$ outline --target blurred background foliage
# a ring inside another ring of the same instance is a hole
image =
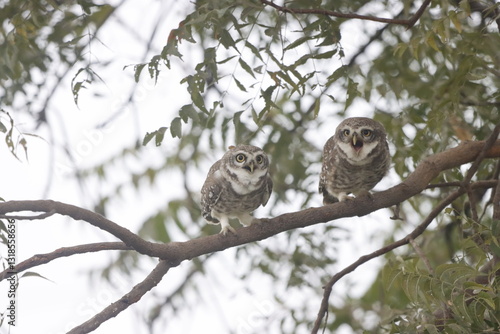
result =
[[[500,13],[497,2],[468,0],[432,1],[414,27],[309,14],[285,14],[256,0],[199,0],[175,5],[183,16],[156,53],[145,37],[143,60],[129,67],[137,84],[147,76],[155,80],[175,67],[186,72],[180,83],[189,96],[180,109],[166,112],[169,119],[150,132],[141,134],[136,144],[122,149],[93,167],[78,168],[71,177],[87,182],[108,184],[107,190],[94,194],[94,210],[104,214],[125,191],[141,192],[154,186],[165,173],[177,173],[183,186],[165,206],[149,213],[137,232],[144,238],[161,242],[189,239],[218,232],[218,227],[207,226],[200,217],[198,180],[202,180],[209,167],[232,143],[250,143],[261,146],[271,156],[274,193],[268,205],[258,214],[272,216],[318,205],[317,184],[323,144],[341,119],[363,109],[384,125],[389,137],[395,174],[403,180],[424,157],[458,145],[461,141],[486,139],[499,121],[500,89]],[[326,326],[328,332],[349,328],[354,332],[393,333],[424,332],[471,333],[500,331],[500,302],[499,291],[500,223],[492,219],[491,191],[479,187],[472,198],[463,195],[436,219],[436,224],[417,240],[422,255],[409,246],[384,256],[372,285],[361,297],[351,296],[347,280],[344,295],[334,296]],[[76,105],[82,90],[107,79],[98,74],[114,60],[96,61],[90,48],[125,1],[110,5],[89,1],[1,1],[0,25],[0,127],[7,146],[19,159],[31,134],[37,136],[39,128],[51,128],[50,116],[53,92],[70,89]],[[284,311],[270,319],[269,329],[281,333],[306,333],[314,320],[322,293],[322,286],[339,270],[337,241],[351,238],[340,226],[327,224],[306,230],[292,231],[274,237],[272,241],[240,246],[234,253],[242,267],[237,270],[238,279],[252,281],[256,275],[271,277],[276,304]],[[388,0],[376,1],[339,0],[308,1],[286,1],[287,8],[327,9],[390,18],[409,18],[417,9],[421,2]],[[156,323],[190,306],[187,296],[200,290],[205,262],[217,255],[193,260],[185,269],[185,280],[167,296],[158,296],[158,303],[142,315],[153,333]],[[396,221],[388,234],[370,236],[381,246],[397,239],[422,220],[453,187],[434,187],[402,204],[400,215],[404,221]],[[98,272],[107,277],[116,269],[130,274],[141,269],[142,256],[124,251]],[[499,161],[485,160],[472,180],[499,179]],[[109,175],[129,161],[142,162],[122,183],[109,183]],[[161,164],[148,164],[146,148],[173,142]],[[433,183],[462,182],[467,167],[444,171]],[[17,130],[16,120],[30,118],[35,121],[33,129]],[[61,85],[71,78],[71,87]],[[289,302],[292,297],[303,302]]]

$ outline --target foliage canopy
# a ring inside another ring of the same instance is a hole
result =
[[[130,173],[129,182],[113,185],[115,191],[98,194],[94,210],[105,213],[114,196],[119,196],[125,188],[138,191],[152,184],[168,170],[180,174],[186,187],[162,209],[149,214],[138,233],[142,238],[170,243],[180,233],[184,239],[217,232],[202,222],[198,201],[199,185],[190,184],[191,175],[207,173],[202,169],[228,146],[239,142],[260,145],[271,156],[274,193],[266,213],[270,216],[318,205],[317,182],[321,159],[321,133],[332,133],[340,118],[359,114],[370,115],[384,125],[389,135],[395,173],[403,180],[424,157],[453,147],[465,140],[486,140],[500,120],[499,4],[492,1],[450,0],[423,2],[386,0],[382,1],[339,0],[274,2],[251,0],[200,0],[184,6],[183,15],[156,53],[147,42],[145,58],[126,68],[138,84],[149,77],[156,81],[172,69],[183,68],[186,74],[180,82],[189,97],[178,110],[168,110],[169,121],[138,138],[138,144],[122,150],[100,164],[75,173],[75,177],[104,183],[121,162],[146,156],[143,147],[175,142],[161,166],[144,163],[140,172]],[[373,285],[358,299],[346,293],[330,306],[325,326],[330,333],[345,325],[356,331],[403,333],[418,331],[458,333],[500,331],[500,298],[498,273],[500,269],[500,220],[493,218],[493,192],[484,187],[471,188],[438,216],[435,223],[411,246],[386,254]],[[27,151],[27,134],[37,135],[37,128],[49,126],[54,92],[66,89],[63,85],[70,78],[71,93],[77,106],[83,90],[107,81],[99,74],[110,62],[95,62],[90,48],[126,1],[111,6],[81,0],[70,3],[31,0],[3,2],[0,12],[0,93],[0,130],[5,134],[5,144],[16,157],[20,145]],[[315,318],[323,286],[338,269],[336,242],[344,235],[338,225],[325,224],[308,230],[293,230],[275,237],[275,242],[244,245],[234,253],[246,267],[240,273],[241,279],[251,282],[256,272],[271,279],[276,288],[274,299],[282,310],[269,327],[281,333],[308,333]],[[466,167],[444,171],[433,183],[440,184],[400,205],[401,221],[395,222],[387,235],[375,236],[380,243],[388,244],[404,233],[409,224],[416,225],[455,187],[470,181],[499,180],[499,160],[484,160],[469,181]],[[195,259],[187,273],[189,280],[168,297],[169,304],[160,299],[147,318],[150,325],[182,308],[188,294],[197,292],[199,281],[191,277],[204,274],[202,261]],[[129,273],[140,268],[140,258],[123,251],[104,271],[105,278],[115,269]],[[35,129],[17,130],[16,120],[27,117],[34,120]],[[293,304],[287,297],[291,290],[316,303]],[[415,24],[400,23],[422,9]],[[388,18],[385,23],[373,18]],[[197,221],[200,228],[191,227]]]

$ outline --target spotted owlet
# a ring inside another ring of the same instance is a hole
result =
[[[369,192],[385,175],[389,168],[391,159],[386,138],[386,131],[380,123],[369,118],[359,117],[347,118],[340,123],[332,137],[326,142],[323,152],[323,162],[319,185],[319,192],[323,194],[323,204],[330,204],[350,198],[346,195],[351,193],[357,196]]]
[[[229,231],[236,233],[229,223],[229,218],[237,218],[243,226],[250,226],[254,220],[251,213],[261,205],[265,206],[271,194],[273,185],[269,172],[269,160],[266,154],[261,148],[249,145],[231,146],[221,159],[211,166],[201,192],[201,204],[203,217],[211,224],[221,224],[221,233],[225,235]]]

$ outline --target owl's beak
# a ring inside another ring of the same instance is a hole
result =
[[[359,150],[361,149],[363,145],[363,141],[362,140],[358,140],[358,137],[356,133],[354,133],[352,139],[352,143],[355,150]]]
[[[247,165],[243,167],[245,169],[252,173],[253,173],[255,165],[253,161],[251,162]]]

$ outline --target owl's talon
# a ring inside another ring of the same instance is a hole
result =
[[[249,226],[256,224],[258,225],[262,225],[263,219],[254,218],[251,222]]]
[[[237,234],[235,229],[232,227],[228,225],[228,226],[223,227],[220,232],[219,234],[223,234],[221,235],[226,236],[228,235],[228,232],[230,232],[235,235]]]
[[[370,200],[373,200],[373,196],[369,191],[365,190],[364,190],[360,192],[356,195],[356,198],[366,198]]]

